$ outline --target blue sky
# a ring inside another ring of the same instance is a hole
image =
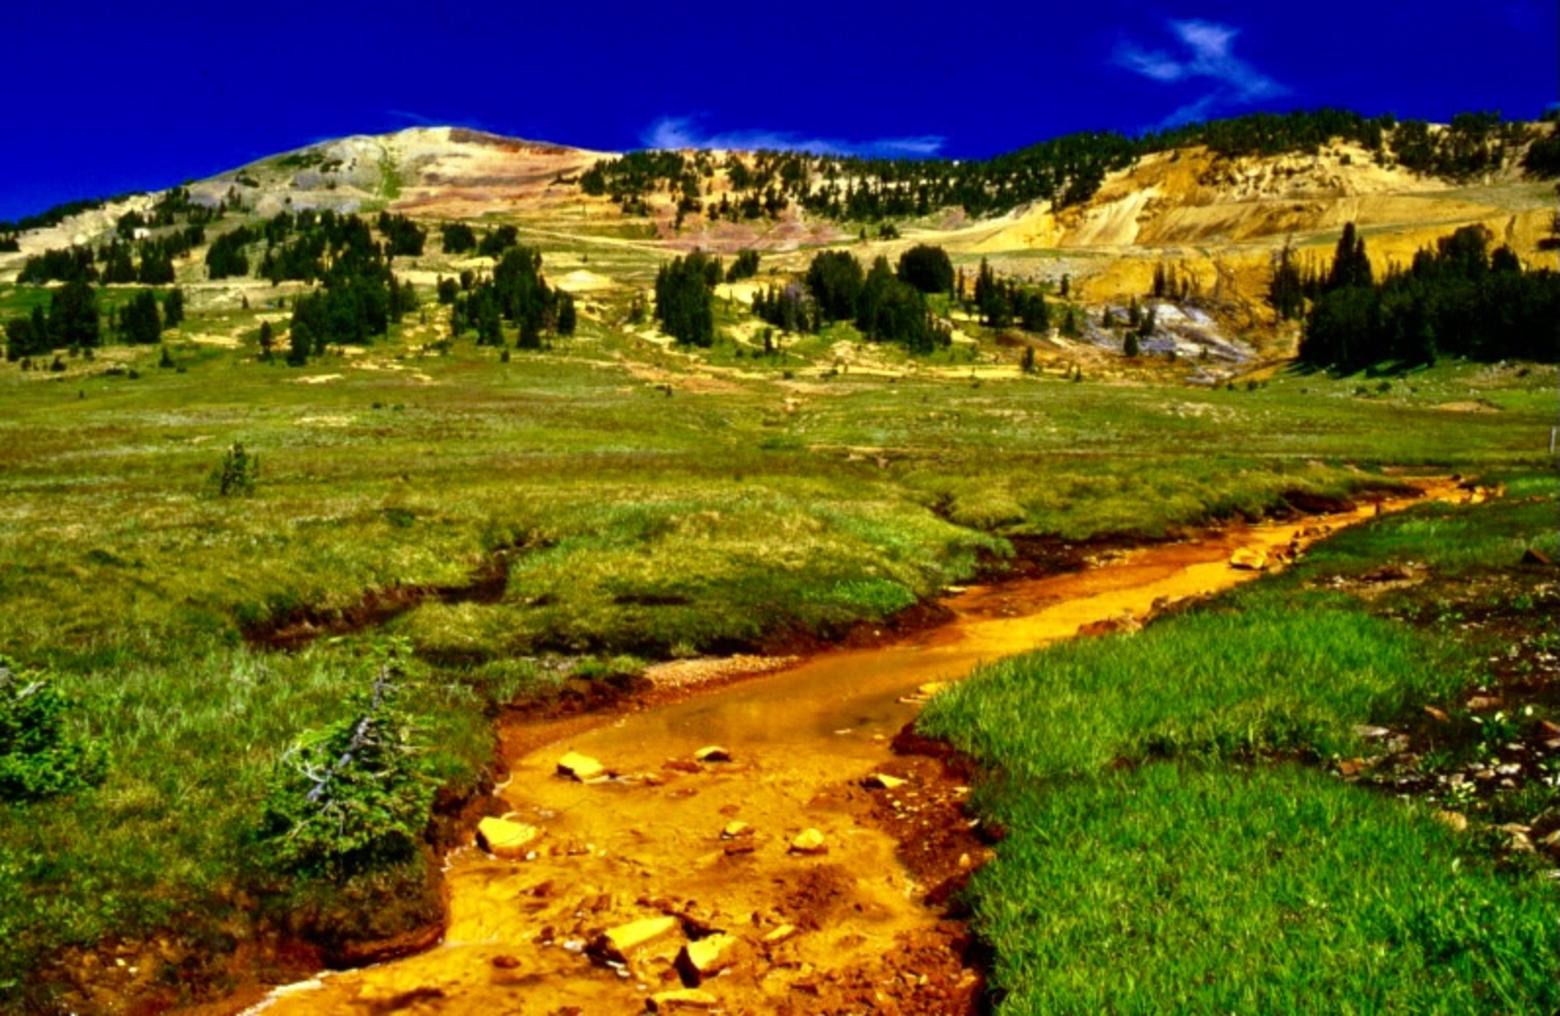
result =
[[[1119,2],[907,4],[581,3],[326,3],[74,4],[68,8],[22,0],[7,13],[5,149],[0,162],[0,218],[12,218],[68,198],[164,186],[327,137],[428,123],[462,123],[520,136],[616,150],[655,144],[785,145],[897,155],[983,156],[1072,130],[1146,128],[1248,111],[1337,106],[1439,120],[1466,109],[1500,109],[1509,116],[1535,116],[1560,97],[1560,27],[1555,0],[1489,0],[1481,2],[1251,4],[1196,0],[1173,4]]]

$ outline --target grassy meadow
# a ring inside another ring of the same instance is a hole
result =
[[[1137,375],[1070,380],[1008,367],[968,378],[957,363],[870,372],[836,369],[838,348],[810,338],[773,363],[731,338],[706,355],[670,350],[623,323],[628,287],[585,296],[580,335],[506,361],[464,339],[441,351],[442,312],[423,291],[426,322],[398,327],[381,343],[295,368],[257,362],[256,332],[274,291],[189,285],[190,317],[167,341],[177,367],[159,367],[157,348],[107,347],[56,372],[0,367],[0,652],[54,672],[74,703],[69,722],[107,741],[108,778],[91,791],[0,809],[0,999],[24,991],[61,949],[177,928],[192,939],[224,927],[280,882],[252,838],[268,774],[299,732],[341,719],[346,696],[367,686],[366,647],[379,636],[405,637],[417,653],[415,706],[438,778],[456,790],[473,787],[493,757],[492,715],[500,704],[545,695],[568,677],[632,670],[643,661],[747,648],[890,616],[1010,553],[1014,535],[1158,534],[1276,507],[1289,490],[1336,494],[1397,483],[1402,472],[1518,472],[1540,464],[1555,372],[1453,364],[1390,380],[1282,374],[1251,386],[1212,390]],[[1422,847],[1449,859],[1454,847],[1386,802],[1362,801],[1304,772],[1251,773],[1232,786],[1210,764],[1242,751],[1339,751],[1354,724],[1454,692],[1463,678],[1437,655],[1455,652],[1319,592],[1296,614],[1284,600],[1298,575],[1148,630],[1003,665],[937,702],[926,723],[1029,788],[991,801],[1016,831],[1106,792],[1136,794],[1151,849],[1180,851],[1176,807],[1242,814],[1249,801],[1292,792],[1299,817],[1268,817],[1303,850],[1332,813],[1364,816],[1384,895],[1407,891],[1404,858]],[[348,615],[376,591],[461,587],[503,558],[508,577],[491,597],[429,597],[363,631],[340,631],[284,653],[245,636],[298,619]],[[527,236],[542,243],[550,276],[581,264],[642,286],[655,262],[639,250]],[[1053,848],[1023,835],[978,884],[988,901],[1012,892],[1002,879],[1046,879]],[[1393,537],[1475,559],[1460,515],[1419,514]],[[1463,893],[1539,927],[1534,894],[1479,870]],[[210,475],[235,441],[261,462],[252,496],[218,497]],[[1070,973],[998,967],[1008,997],[1041,1010]],[[982,927],[1005,955],[1030,918],[981,903]],[[1079,877],[1126,900],[1140,889],[1100,848],[1099,870]],[[1262,1008],[1264,983],[1232,982],[1210,1008]],[[1118,777],[1098,775],[1113,758],[1174,758]],[[1509,958],[1512,930],[1487,938],[1478,964]],[[6,313],[40,300],[40,290],[0,286]],[[1331,887],[1313,904],[1339,915],[1362,903]],[[1325,883],[1346,861],[1328,855],[1313,874]],[[1063,777],[1074,782],[1057,798],[1033,790]],[[1417,928],[1411,907],[1381,918]],[[1490,973],[1488,992],[1508,991],[1511,977]]]
[[[1553,692],[1553,612],[1560,599],[1552,569],[1518,567],[1527,548],[1560,556],[1556,480],[1539,473],[1515,473],[1503,499],[1476,506],[1423,505],[1338,534],[1286,572],[1157,621],[1140,632],[1069,644],[994,665],[934,700],[920,722],[926,732],[948,737],[995,773],[977,795],[980,813],[1008,831],[995,860],[976,875],[970,891],[978,931],[995,949],[994,985],[1000,1012],[1549,1012],[1560,1003],[1560,891],[1553,854],[1532,850],[1526,831],[1542,836],[1560,815],[1560,752],[1533,756],[1517,741],[1548,739],[1560,714]],[[1397,731],[1412,745],[1416,779],[1367,789],[1339,778],[1370,766]],[[1494,759],[1522,752],[1528,776],[1497,788]],[[1502,679],[1493,663],[1535,650]],[[1460,622],[1476,613],[1504,620],[1493,630]],[[1492,715],[1471,690],[1499,698],[1506,708]],[[1493,791],[1477,797],[1463,767]],[[1434,727],[1434,750],[1424,750],[1422,727]]]

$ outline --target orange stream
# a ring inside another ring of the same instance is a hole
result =
[[[1367,518],[1376,508],[1323,519],[1241,526],[1189,542],[1133,550],[1078,573],[969,589],[945,601],[955,619],[881,648],[829,651],[794,666],[646,711],[616,717],[510,760],[512,777],[500,792],[513,818],[541,828],[530,860],[498,860],[472,845],[448,857],[450,920],[444,943],[424,953],[370,968],[329,974],[277,990],[254,1010],[270,1014],[382,1012],[473,1013],[638,1013],[651,994],[678,987],[670,966],[684,940],[679,929],[642,947],[620,968],[594,963],[579,947],[601,930],[659,914],[664,901],[691,908],[742,941],[743,962],[701,986],[727,1011],[769,1012],[792,1007],[791,983],[818,970],[844,969],[892,949],[903,933],[938,920],[919,900],[924,891],[897,861],[892,838],[828,804],[826,791],[860,779],[890,760],[887,740],[916,714],[917,705],[900,701],[926,682],[960,679],[981,664],[1072,636],[1090,622],[1149,614],[1156,601],[1214,593],[1259,576],[1228,564],[1237,547],[1274,551]],[[822,927],[802,931],[778,946],[760,945],[764,935],[794,916],[799,881],[823,866],[848,896]],[[554,774],[556,759],[569,749],[596,758],[620,778],[584,785]],[[712,743],[729,748],[735,761],[683,774],[662,767]],[[719,833],[734,818],[754,827],[754,852],[728,857]],[[829,852],[818,857],[787,853],[791,837],[809,826],[824,833]],[[1384,512],[1413,503],[1407,499],[1383,504]]]

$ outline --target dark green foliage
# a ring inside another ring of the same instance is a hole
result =
[[[1328,288],[1339,288],[1353,286],[1369,286],[1372,281],[1372,269],[1366,252],[1364,239],[1358,236],[1354,222],[1345,224],[1336,248],[1331,272],[1328,278]]]
[[[683,258],[678,258],[660,267],[655,284],[655,315],[664,330],[682,343],[705,347],[713,344],[714,326],[711,296],[713,285],[712,276],[719,278],[719,262],[696,251]]]
[[[222,497],[237,496],[247,496],[253,493],[259,469],[259,459],[247,452],[241,442],[236,442],[225,451],[222,461],[213,469],[210,480],[218,496]]]
[[[1135,358],[1140,354],[1141,348],[1139,335],[1137,331],[1128,331],[1125,336],[1123,346],[1124,355],[1130,358]]]
[[[99,276],[91,249],[84,247],[74,246],[66,249],[52,249],[28,258],[18,275],[17,283],[21,285],[40,284],[55,280],[62,281],[95,281]]]
[[[800,285],[794,283],[781,287],[769,287],[765,291],[755,294],[753,305],[754,314],[762,320],[787,332],[814,332],[820,327],[817,305]]]
[[[1439,240],[1435,251],[1420,251],[1408,273],[1394,273],[1377,285],[1346,263],[1363,256],[1363,241],[1352,249],[1341,239],[1327,288],[1318,293],[1307,319],[1299,357],[1308,363],[1351,370],[1387,361],[1408,365],[1434,362],[1438,355],[1449,354],[1489,361],[1507,358],[1560,361],[1560,275],[1548,270],[1525,272],[1509,248],[1487,253],[1491,235],[1481,226],[1467,226]],[[1339,278],[1356,282],[1339,285]]]
[[[898,278],[926,294],[950,292],[953,288],[954,274],[950,259],[942,248],[923,244],[911,248],[901,255],[897,267]]]
[[[249,262],[244,248],[257,239],[254,233],[248,226],[242,226],[216,238],[207,250],[206,261],[209,279],[215,280],[227,277],[239,277],[249,274]]]
[[[42,307],[35,305],[28,317],[15,318],[6,323],[6,352],[7,360],[13,362],[52,351],[53,345],[52,337]]]
[[[450,305],[454,303],[460,291],[460,286],[455,279],[441,277],[438,281],[436,289],[437,302],[442,305]]]
[[[1548,178],[1560,176],[1560,130],[1552,129],[1547,135],[1532,142],[1523,160],[1523,166],[1527,173],[1535,177]]]
[[[806,275],[806,284],[815,302],[822,321],[849,319],[854,316],[865,279],[860,263],[848,251],[821,252],[813,258]]]
[[[1017,321],[1021,327],[1028,331],[1038,332],[1047,330],[1050,325],[1049,307],[1039,291],[1010,280],[999,279],[983,257],[974,286],[974,302],[983,322],[991,327],[1005,328]]]
[[[271,360],[275,341],[272,326],[269,321],[261,323],[258,333],[257,339],[261,352],[261,359],[268,362]]]
[[[1269,302],[1282,320],[1296,320],[1304,314],[1304,289],[1301,274],[1294,262],[1290,248],[1287,242],[1278,256],[1268,294]]]
[[[140,290],[134,294],[118,313],[118,330],[121,341],[131,344],[153,345],[161,340],[162,322],[155,294],[149,290]]]
[[[337,876],[402,861],[414,854],[427,825],[436,783],[418,744],[413,716],[400,702],[407,678],[404,649],[383,650],[370,689],[352,696],[346,717],[326,728],[305,732],[277,762],[266,797],[258,833],[266,858],[289,870]]]
[[[878,257],[866,278],[858,300],[856,325],[870,340],[900,343],[915,353],[925,353],[951,342],[950,330],[939,324],[928,308],[920,290],[896,277],[885,257]]]
[[[574,302],[571,294],[559,291],[557,295],[556,330],[560,336],[572,336],[575,332],[577,325],[577,314]]]
[[[386,255],[390,257],[399,256],[420,256],[423,252],[426,236],[425,231],[405,215],[393,215],[382,211],[376,224],[380,232],[386,239]]]
[[[518,242],[518,232],[515,226],[509,225],[502,225],[483,236],[478,248],[478,253],[484,256],[497,257],[510,248],[515,247]]]
[[[87,281],[70,281],[53,293],[48,316],[48,330],[55,345],[90,347],[99,345],[101,340],[96,291]]]
[[[462,222],[452,222],[441,226],[441,241],[444,254],[459,254],[474,250],[477,244],[477,238],[471,226]]]
[[[176,287],[168,292],[163,301],[163,316],[166,327],[171,328],[176,327],[181,324],[184,319],[184,296],[181,288]]]
[[[100,783],[106,771],[106,751],[102,741],[67,730],[66,714],[71,704],[54,685],[52,674],[29,670],[0,655],[0,801],[29,801],[72,792]]]
[[[755,276],[759,270],[760,256],[758,252],[753,250],[742,250],[737,256],[726,272],[726,282],[733,282]]]

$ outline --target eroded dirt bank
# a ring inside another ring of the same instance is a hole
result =
[[[1327,518],[1251,525],[1190,542],[1129,551],[1081,572],[971,588],[945,601],[951,621],[882,646],[826,652],[794,666],[632,714],[545,728],[515,720],[502,731],[511,779],[498,791],[510,819],[535,835],[502,858],[473,845],[455,850],[447,860],[451,918],[443,943],[427,952],[380,966],[328,975],[280,990],[259,1007],[268,1012],[610,1013],[707,1008],[736,1013],[967,1012],[979,1004],[980,981],[964,928],[945,909],[950,881],[981,861],[978,838],[945,835],[960,791],[932,759],[895,757],[890,741],[914,717],[927,684],[961,678],[979,664],[1088,631],[1131,625],[1165,604],[1218,591],[1261,574],[1230,566],[1237,550],[1279,561],[1330,530],[1411,503],[1404,499]],[[570,751],[599,761],[607,773],[584,782],[558,774],[559,759]],[[696,757],[712,744],[724,748],[730,760]]]

